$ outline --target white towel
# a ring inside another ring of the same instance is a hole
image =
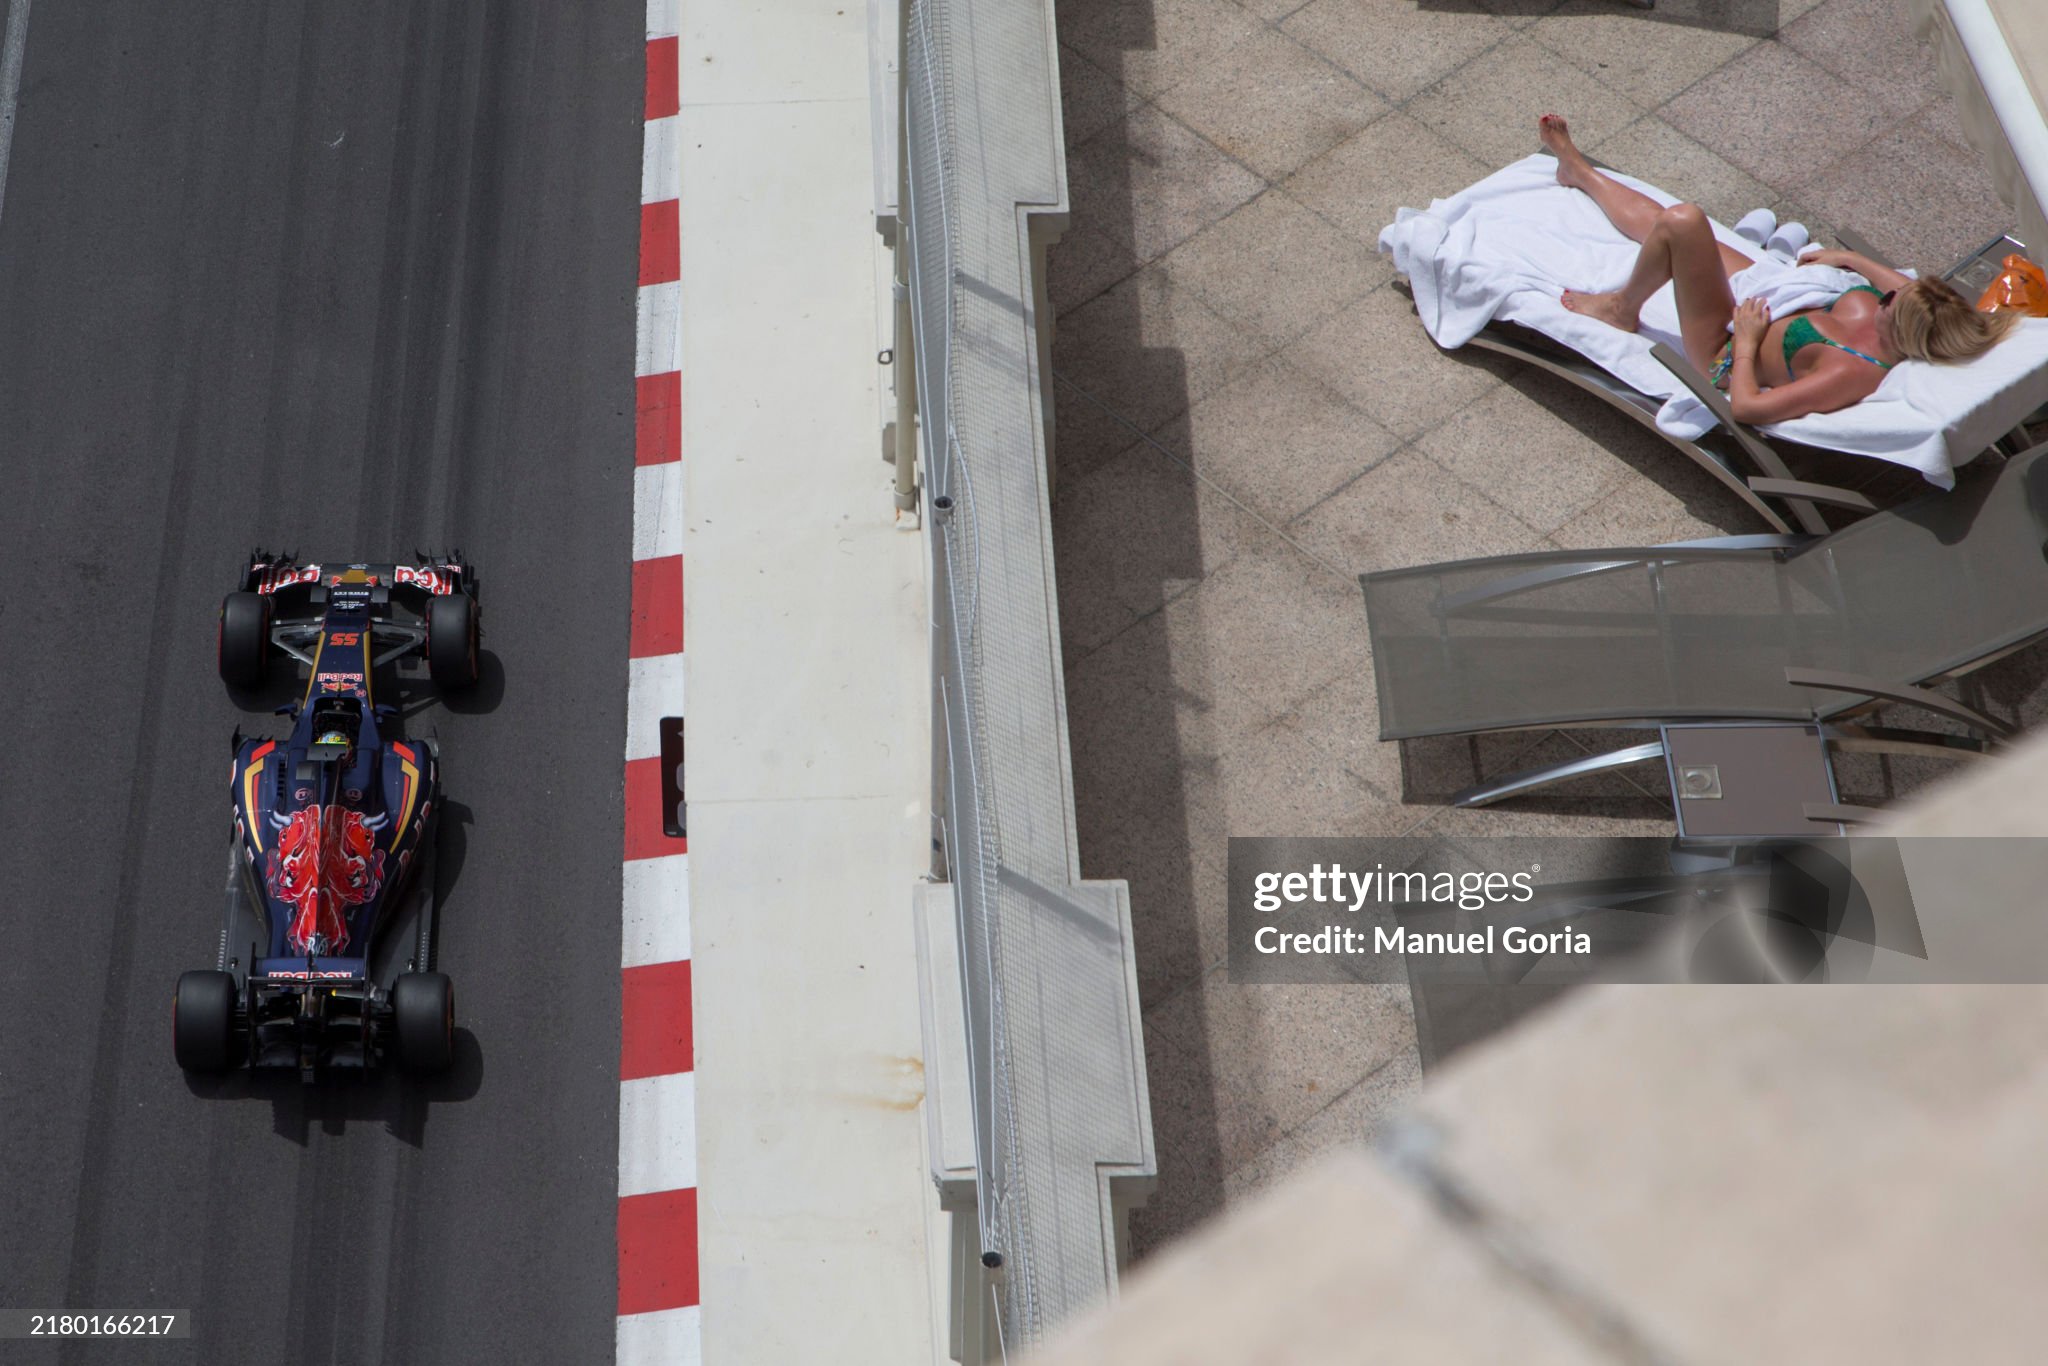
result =
[[[1668,282],[1642,309],[1640,332],[1629,334],[1563,308],[1562,290],[1609,291],[1624,283],[1639,251],[1583,193],[1556,184],[1556,159],[1539,152],[1424,210],[1400,209],[1378,244],[1409,277],[1419,314],[1430,335],[1445,348],[1461,346],[1494,319],[1525,325],[1575,350],[1632,387],[1667,400],[1657,419],[1661,429],[1688,440],[1714,427],[1712,414],[1648,353],[1659,339],[1683,352],[1672,289]],[[1966,366],[1940,366],[1908,361],[1893,368],[1872,396],[1849,408],[1768,425],[1765,432],[1792,440],[1907,465],[1941,487],[1953,487],[1955,465],[1968,461],[2048,400],[2048,320],[2029,320],[2015,336]],[[1712,224],[1718,240],[1760,261],[1730,280],[1737,301],[1761,295],[1775,316],[1827,304],[1862,279],[1849,272],[1821,266],[1800,266],[1765,255],[1720,223]],[[1629,176],[1615,178],[1668,206],[1676,197]]]

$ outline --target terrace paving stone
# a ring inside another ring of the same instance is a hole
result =
[[[1281,28],[1391,101],[1403,102],[1514,32],[1512,24],[1491,15],[1466,11],[1419,8],[1410,0],[1314,0],[1282,21]]]
[[[1058,383],[1055,394],[1055,489],[1110,462],[1142,437],[1141,429],[1103,400],[1066,383]]]
[[[1355,136],[1300,168],[1282,187],[1289,196],[1375,249],[1380,231],[1393,222],[1400,207],[1421,208],[1486,175],[1492,169],[1413,118],[1397,111],[1377,119]]]
[[[1209,733],[1212,726],[1227,725],[1235,698],[1228,698],[1220,716],[1192,692],[1168,691],[1159,676],[1175,665],[1151,650],[1164,636],[1140,627],[1068,670],[1069,710],[1094,713],[1071,740],[1077,823],[1081,832],[1081,864],[1084,876],[1122,878],[1130,884],[1140,1000],[1147,1005],[1163,999],[1219,959],[1224,949],[1224,866],[1227,838],[1214,749],[1227,741]]]
[[[1142,440],[1088,474],[1060,483],[1053,502],[1054,535],[1073,548],[1055,560],[1061,602],[1078,595],[1077,611],[1062,616],[1071,644],[1091,649],[1199,582],[1250,545],[1258,523],[1219,488],[1195,478],[1190,468]]]
[[[1489,168],[1500,168],[1541,149],[1535,121],[1544,111],[1565,112],[1575,137],[1586,149],[1638,119],[1646,111],[1528,37],[1516,34],[1441,79],[1408,103],[1403,111],[1452,141]]]
[[[1176,287],[1163,269],[1153,265],[1059,318],[1053,344],[1056,458],[1060,484],[1100,466],[1261,358],[1267,345],[1222,318],[1189,291]]]
[[[1115,240],[1087,224],[1076,222],[1048,250],[1048,296],[1056,315],[1062,315],[1096,297],[1135,272],[1140,264],[1128,244]]]
[[[1226,874],[1227,840],[1209,831],[1214,817],[1200,810],[1182,811],[1169,802],[1132,815],[1097,834],[1083,850],[1084,874],[1097,867],[1129,883],[1141,1005],[1162,1001],[1221,961],[1226,953]]]
[[[1980,158],[1962,156],[1940,133],[1933,111],[1924,111],[1831,166],[1806,187],[1806,194],[1821,213],[1860,230],[1876,249],[1899,264],[1935,274],[1946,270],[1965,254],[2011,227],[2012,213],[1999,198],[1996,187]],[[1883,200],[1884,220],[1864,226],[1871,218],[1874,201]]]
[[[1409,295],[1389,283],[1343,308],[1281,352],[1279,359],[1338,392],[1401,439],[1413,439],[1501,383],[1504,366],[1477,352],[1447,353],[1438,348],[1423,329]]]
[[[1541,534],[1418,450],[1409,447],[1289,524],[1299,541],[1348,578],[1370,572],[1490,554],[1508,554],[1545,548]],[[1356,605],[1362,629],[1363,605]]]
[[[1421,1091],[1422,1071],[1418,1053],[1412,1048],[1393,1055],[1296,1127],[1253,1156],[1224,1173],[1224,1192],[1232,1203],[1260,1192],[1313,1158],[1335,1148],[1368,1144],[1379,1134],[1386,1122],[1400,1114]],[[1406,995],[1407,987],[1358,987],[1362,991],[1387,991]]]
[[[1117,123],[1142,102],[1140,97],[1076,49],[1062,43],[1058,52],[1064,139],[1069,148],[1077,146],[1099,132]]]
[[[1531,23],[1524,33],[1531,39],[1642,108],[1653,109],[1671,99],[1760,40],[1750,34],[1656,21],[1653,13],[1609,0],[1564,0],[1553,11]]]
[[[1068,156],[1069,201],[1073,218],[1126,246],[1139,262],[1152,261],[1263,191],[1264,181],[1157,107],[1145,104],[1075,148]]]
[[[1931,101],[1923,112],[1929,128],[1964,156],[1973,160],[1982,159],[1974,150],[1963,122],[1959,106],[1953,97],[1943,94]]]
[[[1187,704],[1177,695],[1187,684],[1174,675],[1174,662],[1167,654],[1160,624],[1155,617],[1089,652],[1066,656],[1064,677],[1077,808],[1094,817],[1113,817],[1123,810],[1158,800],[1162,782],[1174,787],[1185,758],[1180,752],[1178,706]],[[1095,827],[1093,820],[1083,822],[1083,856],[1092,845]]]
[[[1633,421],[1588,395],[1554,384],[1538,386],[1512,383],[1497,387],[1417,440],[1415,449],[1467,484],[1478,488],[1539,534],[1548,535],[1597,503],[1618,484],[1635,476],[1644,455],[1655,456],[1668,445]],[[1620,459],[1607,448],[1609,444],[1634,447],[1636,465]]]
[[[1856,0],[1826,0],[1784,27],[1778,40],[1865,93],[1887,116],[1906,117],[1925,107],[1938,86],[1933,47],[1915,37],[1912,20],[1902,5]]]
[[[1072,680],[1087,680],[1094,689],[1123,688],[1145,694],[1128,705],[1113,707],[1109,723],[1079,731],[1113,757],[1133,783],[1114,792],[1116,800],[1150,801],[1144,785],[1173,776],[1177,766],[1208,774],[1240,739],[1273,724],[1285,712],[1286,704],[1260,685],[1268,671],[1261,661],[1243,659],[1215,647],[1208,623],[1198,614],[1176,609],[1152,614],[1098,648],[1069,658],[1070,697],[1082,699]]]
[[[1680,452],[1667,446],[1661,451],[1659,464],[1615,485],[1603,497],[1548,535],[1547,540],[1561,550],[1648,546],[1675,541],[1745,533],[1755,528],[1755,514],[1724,486]]]
[[[1188,461],[1199,478],[1225,491],[1258,516],[1276,525],[1285,523],[1388,456],[1399,444],[1398,439],[1327,387],[1278,361],[1266,360],[1242,372],[1152,435]]]
[[[1771,187],[1786,192],[1874,139],[1887,125],[1884,108],[1863,89],[1852,86],[1784,44],[1767,40],[1754,45],[1662,107],[1665,120],[1723,158]]]
[[[1208,79],[1231,64],[1232,54],[1258,31],[1259,23],[1228,0],[1099,0],[1086,4],[1063,4],[1055,7],[1059,40],[1071,45],[1144,99],[1152,99],[1188,79]]]
[[[1225,1170],[1220,1148],[1215,1077],[1208,1049],[1200,1037],[1198,1022],[1178,1028],[1163,1027],[1160,1022],[1178,1017],[1199,1021],[1199,983],[1193,981],[1143,1013],[1143,1033],[1159,1178],[1147,1205],[1132,1212],[1131,1226],[1134,1243],[1154,1247],[1172,1240],[1218,1213],[1223,1207]]]
[[[1262,705],[1269,720],[1285,715],[1298,701],[1341,672],[1357,673],[1365,661],[1365,634],[1354,583],[1274,536],[1224,566],[1195,590],[1173,599],[1161,614],[1174,655],[1197,652],[1213,680]]]
[[[1564,0],[1477,0],[1477,7],[1498,18],[1512,27],[1526,29],[1534,24],[1542,17],[1556,11]]]
[[[1308,4],[1311,0],[1237,0],[1241,8],[1267,24],[1277,26],[1283,20]]]
[[[1403,779],[1399,747],[1380,742],[1376,686],[1368,663],[1362,671],[1344,671],[1304,698],[1274,725],[1324,750],[1325,762],[1390,810],[1379,833],[1403,834],[1427,818],[1428,812],[1401,806]],[[1355,604],[1358,630],[1364,630],[1364,606],[1362,593]]]
[[[1413,1025],[1405,988],[1378,989],[1358,986],[1238,985],[1217,969],[1144,1019],[1146,1032],[1160,1031],[1168,1048],[1183,1058],[1204,1057],[1213,1087],[1218,1157],[1223,1172],[1239,1167],[1320,1112],[1329,1102],[1392,1060],[1413,1051]]]
[[[1226,837],[1251,838],[1323,837],[1384,838],[1406,835],[1431,814],[1397,806],[1362,774],[1355,755],[1378,742],[1371,732],[1347,736],[1316,732],[1288,717],[1254,734],[1225,756],[1217,771],[1225,801]]]
[[[1213,80],[1184,81],[1158,98],[1158,105],[1238,161],[1270,180],[1282,179],[1306,161],[1357,133],[1388,109],[1386,101],[1297,42],[1268,27],[1253,35]]]
[[[1264,194],[1183,244],[1161,263],[1175,283],[1201,296],[1215,311],[1276,347],[1294,339],[1333,313],[1393,278],[1393,267],[1372,248],[1332,226],[1280,190]]]

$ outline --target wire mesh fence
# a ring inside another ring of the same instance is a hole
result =
[[[936,681],[944,723],[946,854],[960,915],[960,950],[976,1146],[978,1230],[1005,1346],[1035,1343],[1042,1327],[1035,1287],[1029,1184],[1025,1174],[1003,986],[1002,847],[986,715],[981,535],[970,434],[963,440],[956,391],[962,299],[954,252],[962,230],[954,161],[952,75],[947,58],[948,0],[909,0],[901,71],[907,183],[905,199],[922,452],[931,525]]]

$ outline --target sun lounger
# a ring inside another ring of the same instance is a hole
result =
[[[1776,531],[1822,532],[1828,527],[1819,505],[1866,513],[1872,500],[1853,490],[1795,478],[1785,456],[1801,446],[1874,458],[1913,469],[1939,488],[1953,485],[1956,468],[1995,448],[2016,449],[2027,444],[2023,422],[2048,400],[2048,320],[2028,320],[2018,334],[1976,361],[1955,367],[1908,362],[1894,368],[1873,396],[1847,409],[1754,429],[1736,421],[1727,401],[1683,355],[1669,286],[1650,299],[1637,334],[1624,333],[1561,307],[1563,288],[1610,288],[1624,278],[1637,250],[1584,195],[1555,184],[1553,158],[1537,153],[1422,211],[1403,209],[1379,242],[1409,277],[1419,316],[1432,337],[1446,348],[1474,344],[1532,363],[1595,394],[1663,436],[1736,494]],[[1720,240],[1763,260],[1741,291],[1762,293],[1782,310],[1830,297],[1858,277],[1823,267],[1794,268],[1715,223]],[[1619,177],[1664,203],[1676,200],[1652,185]]]
[[[2048,445],[1965,477],[1952,493],[1932,492],[1823,536],[1759,535],[1641,548],[1525,554],[1362,575],[1383,740],[1565,726],[1664,728],[1659,741],[1493,782],[1459,795],[1459,804],[1478,805],[1601,768],[1667,757],[1675,728],[1723,726],[1807,728],[1822,747],[1966,754],[1980,752],[2013,733],[2008,724],[1934,688],[2048,636]],[[1859,726],[1858,718],[1884,702],[1909,702],[1965,728],[1961,737]],[[1801,797],[1819,808],[1836,804],[1831,788]]]

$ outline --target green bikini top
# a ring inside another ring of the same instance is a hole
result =
[[[1787,326],[1782,338],[1783,354],[1789,373],[1794,355],[1809,345],[1820,343],[1834,347],[1887,370],[1892,368],[1891,364],[1835,341],[1821,333],[1808,316],[1803,315],[1793,318]],[[1883,292],[1870,285],[1858,285],[1845,292],[1868,292],[1882,297]]]

